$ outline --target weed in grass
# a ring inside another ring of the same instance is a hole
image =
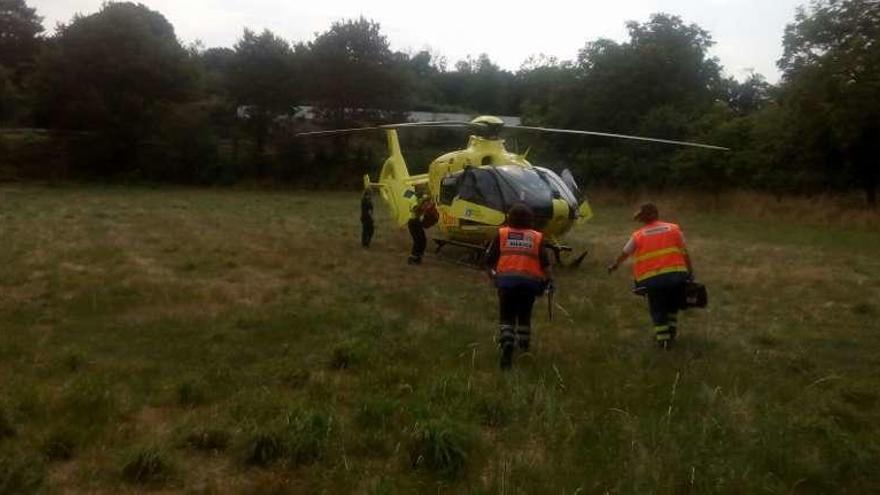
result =
[[[50,434],[42,443],[40,450],[46,460],[52,462],[66,461],[72,459],[76,453],[78,441],[76,433],[68,429],[61,429]]]
[[[392,454],[392,437],[387,432],[379,430],[370,430],[356,434],[347,445],[347,451],[353,455],[371,458],[383,458]]]
[[[350,368],[357,364],[361,356],[359,355],[357,343],[352,341],[348,341],[340,344],[333,349],[329,364],[329,368],[336,370],[342,370]]]
[[[207,401],[206,393],[203,386],[199,383],[191,381],[184,381],[177,386],[177,401],[180,406],[187,407],[193,407],[205,404]]]
[[[270,465],[283,457],[284,453],[284,443],[281,435],[276,432],[258,431],[251,434],[244,444],[244,452],[243,457],[245,464],[255,466],[265,467]]]
[[[391,495],[395,493],[399,493],[399,491],[395,491],[395,485],[393,481],[386,478],[382,478],[373,484],[370,489],[369,495]]]
[[[815,362],[803,352],[797,352],[787,357],[784,361],[786,366],[789,371],[801,374],[808,374],[813,372],[816,368]]]
[[[185,441],[186,445],[196,450],[202,451],[213,452],[223,451],[227,449],[231,440],[231,435],[226,431],[218,429],[198,429],[186,436]]]
[[[45,467],[39,460],[23,455],[19,452],[0,452],[0,494],[24,494],[37,493],[45,481]]]
[[[852,308],[853,313],[857,315],[864,315],[866,316],[873,315],[875,310],[873,305],[867,302],[864,302],[855,304]]]
[[[861,410],[870,410],[874,409],[878,402],[879,397],[876,392],[866,388],[862,388],[855,386],[853,386],[840,392],[841,399],[845,402],[848,403]]]
[[[356,424],[361,427],[367,429],[374,429],[385,430],[391,423],[394,413],[397,408],[397,404],[394,400],[381,396],[370,398],[364,401],[358,408],[354,418]]]
[[[441,407],[449,407],[455,409],[459,408],[463,402],[469,400],[471,396],[468,384],[469,379],[465,374],[458,372],[435,375],[424,391],[426,403],[431,403]]]
[[[258,316],[242,316],[236,319],[234,324],[236,328],[243,330],[258,330],[266,325],[266,321],[262,318]]]
[[[409,459],[412,467],[418,469],[424,469],[447,478],[456,478],[464,472],[470,454],[474,447],[476,435],[466,426],[448,419],[416,424],[412,429],[409,447]]]
[[[479,419],[482,425],[494,428],[503,427],[510,423],[512,415],[511,406],[501,398],[495,396],[481,397],[474,405],[474,412]]]
[[[288,415],[288,425],[286,439],[287,454],[294,464],[309,464],[321,459],[324,455],[329,443],[330,437],[332,433],[334,420],[330,415],[320,412],[303,412],[296,414]]]
[[[241,491],[242,495],[293,495],[301,493],[290,486],[290,479],[284,478],[279,478],[267,473],[266,475],[259,478]]]
[[[77,372],[85,368],[87,364],[86,358],[82,355],[73,351],[61,357],[60,362],[62,368],[71,373]]]
[[[185,262],[180,266],[180,270],[184,272],[190,272],[194,271],[198,268],[198,264],[195,262],[190,260]]]
[[[94,377],[84,377],[79,379],[68,389],[63,398],[62,403],[63,411],[70,419],[78,424],[95,426],[104,424],[119,413],[118,402],[112,390],[105,382]]]
[[[0,441],[6,438],[10,438],[16,435],[17,431],[9,415],[3,407],[0,407]]]
[[[291,388],[296,389],[302,388],[310,380],[311,374],[307,369],[297,369],[285,375],[282,379],[283,383]]]
[[[621,458],[620,449],[625,448],[627,438],[620,423],[631,420],[627,413],[621,410],[609,412],[596,417],[589,418],[577,427],[577,431],[572,441],[579,463],[599,475],[614,477],[622,468],[619,464]]]
[[[173,468],[170,460],[165,452],[159,448],[150,446],[151,447],[142,447],[134,449],[127,454],[124,459],[121,472],[123,479],[130,483],[145,484],[161,483],[167,481],[172,476]]]
[[[771,348],[777,347],[781,344],[780,340],[776,337],[771,335],[756,335],[751,339],[754,344],[764,347]]]

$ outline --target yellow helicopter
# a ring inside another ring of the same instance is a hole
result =
[[[475,262],[505,221],[508,209],[516,202],[525,203],[534,211],[537,229],[543,232],[555,254],[557,262],[561,262],[561,253],[572,250],[561,241],[573,226],[589,220],[593,214],[588,200],[568,169],[559,174],[549,169],[531,164],[524,154],[509,152],[499,133],[505,128],[544,132],[599,136],[723,150],[727,148],[696,143],[598,132],[504,124],[503,120],[494,116],[479,116],[468,122],[437,122],[407,123],[300,133],[296,136],[311,136],[382,130],[387,137],[388,154],[376,182],[364,175],[364,188],[379,192],[399,227],[405,226],[410,218],[412,209],[421,195],[427,194],[439,213],[440,238],[435,238],[438,253],[446,244],[471,249]],[[424,174],[411,175],[401,150],[397,130],[412,127],[465,127],[472,131],[466,148],[447,153],[433,160]],[[585,257],[584,252],[571,264],[576,265]]]

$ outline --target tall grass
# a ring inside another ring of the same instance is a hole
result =
[[[356,194],[268,191],[4,186],[0,188],[0,392],[0,493],[59,492],[114,492],[150,489],[191,491],[357,493],[471,492],[476,493],[877,492],[880,484],[874,460],[880,457],[880,380],[876,374],[880,271],[876,250],[880,237],[869,214],[841,208],[838,214],[817,213],[815,203],[734,195],[715,197],[663,195],[657,200],[664,215],[683,224],[699,278],[710,287],[710,308],[682,315],[679,347],[662,354],[654,349],[645,301],[630,294],[628,274],[606,275],[603,262],[616,255],[634,226],[628,216],[640,198],[594,194],[595,218],[566,239],[573,247],[591,250],[580,271],[558,270],[555,320],[549,321],[541,299],[535,309],[532,350],[507,373],[498,371],[496,296],[481,273],[428,256],[421,267],[406,265],[409,237],[379,211],[377,235],[369,251],[359,248],[358,198]]]

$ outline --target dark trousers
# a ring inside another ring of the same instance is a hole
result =
[[[418,219],[412,219],[408,221],[408,229],[413,241],[411,256],[415,258],[421,258],[426,250],[427,240],[424,229],[420,220]]]
[[[361,238],[363,247],[369,247],[372,238],[374,233],[374,223],[372,219],[362,219],[362,236]]]
[[[502,347],[508,344],[512,345],[516,341],[522,349],[529,348],[530,334],[530,325],[532,310],[536,296],[535,289],[530,286],[516,286],[508,288],[498,288],[500,315],[500,337],[499,342]]]
[[[647,289],[647,296],[650,313],[656,338],[660,342],[672,339],[676,336],[678,312],[681,308],[684,300],[684,293],[687,274],[682,272],[673,272],[652,277],[639,283],[639,285]]]

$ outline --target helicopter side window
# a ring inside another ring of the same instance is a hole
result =
[[[505,211],[505,202],[494,173],[492,167],[484,168],[468,168],[464,173],[458,193],[460,198],[473,203],[500,211]]]
[[[490,167],[474,170],[474,173],[481,198],[480,204],[499,211],[506,211],[504,199],[495,176],[493,169]]]
[[[455,197],[459,191],[459,184],[461,177],[461,172],[453,175],[446,177],[441,180],[440,191],[440,203],[444,205],[451,205]]]
[[[459,183],[458,196],[464,200],[477,203],[480,201],[480,196],[476,180],[473,173],[473,169],[467,168],[464,172]]]

